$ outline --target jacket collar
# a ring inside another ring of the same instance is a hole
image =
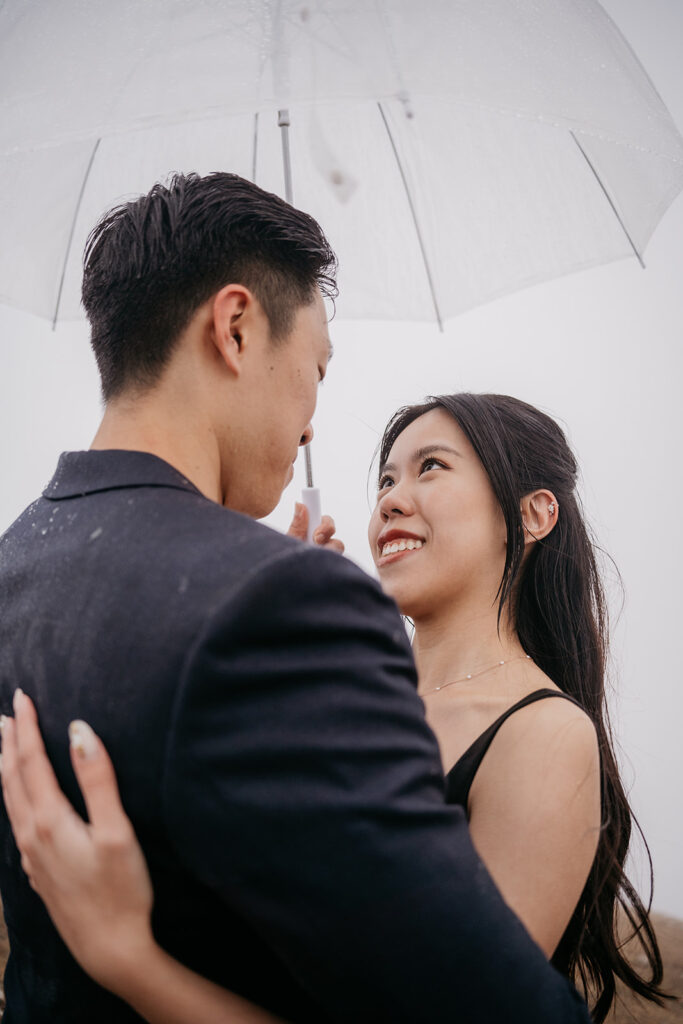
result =
[[[196,494],[202,494],[192,483],[170,464],[150,453],[124,450],[91,450],[62,453],[55,474],[43,492],[44,497],[53,501],[116,489],[138,487],[167,487],[189,491]]]

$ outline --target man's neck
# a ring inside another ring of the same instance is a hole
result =
[[[156,390],[147,395],[132,397],[123,396],[109,401],[100,425],[91,445],[94,450],[112,449],[148,452],[166,461],[186,477],[210,500],[221,503],[222,499],[219,452],[217,439],[208,420],[201,422],[201,415],[189,410],[165,392]]]

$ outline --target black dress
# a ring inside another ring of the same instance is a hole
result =
[[[560,697],[568,700],[580,707],[577,701],[561,691],[545,688],[532,692],[508,709],[485,730],[470,746],[446,775],[446,798],[448,803],[461,805],[467,813],[468,795],[478,769],[490,745],[501,726],[514,712],[536,701],[550,697]]]

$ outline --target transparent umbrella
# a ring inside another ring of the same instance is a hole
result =
[[[340,259],[338,314],[345,317],[437,321],[441,326],[446,318],[519,287],[632,254],[640,260],[655,226],[683,185],[683,140],[642,67],[597,0],[310,0],[40,0],[5,0],[0,7],[0,301],[56,321],[80,316],[81,255],[87,233],[105,208],[148,189],[171,171],[232,170],[285,197],[319,219]],[[320,517],[307,449],[307,492],[312,526]]]
[[[232,170],[284,195],[281,124],[288,120],[294,202],[320,220],[340,258],[339,316],[443,320],[503,293],[577,269],[634,254],[640,259],[657,222],[683,185],[683,142],[646,72],[596,0],[306,0],[6,0],[0,8],[0,300],[56,321],[79,316],[80,259],[86,234],[104,209],[175,171]]]

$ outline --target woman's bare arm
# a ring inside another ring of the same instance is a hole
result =
[[[30,883],[45,903],[52,920],[77,961],[97,982],[129,1003],[150,1024],[266,1024],[283,1023],[268,1012],[196,974],[165,953],[156,943],[151,929],[152,889],[145,861],[131,825],[121,805],[114,770],[104,746],[85,723],[75,723],[70,731],[72,763],[87,807],[90,824],[85,823],[62,794],[44,748],[33,703],[19,691],[15,699],[15,719],[3,719],[2,787],[6,808]]]
[[[577,904],[591,868],[600,832],[600,781],[597,737],[590,719],[579,709],[563,699],[548,699],[516,712],[499,731],[475,778],[470,795],[470,829],[474,843],[503,896],[549,958],[553,954]]]

